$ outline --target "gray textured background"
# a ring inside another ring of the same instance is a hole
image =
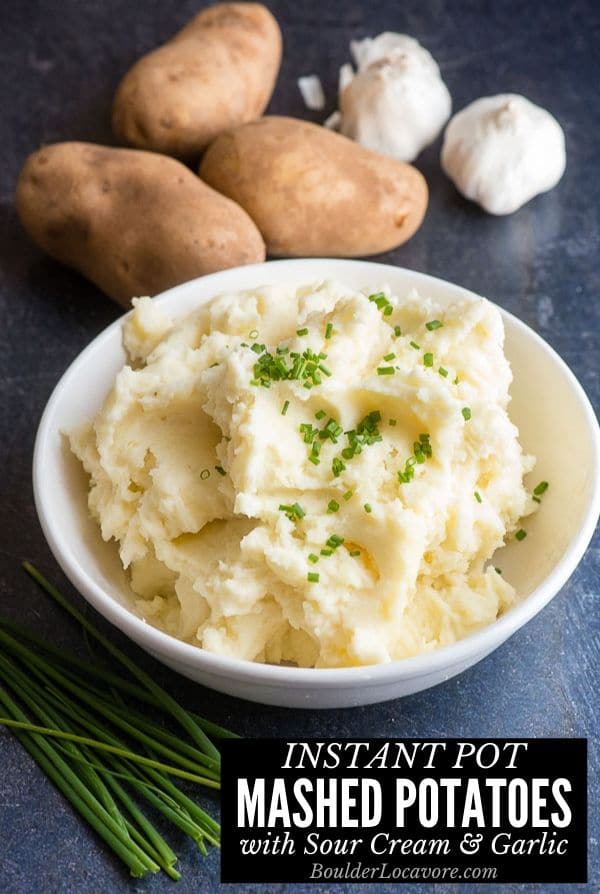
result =
[[[515,90],[548,107],[565,126],[569,167],[559,188],[505,219],[489,218],[459,197],[438,167],[439,144],[428,149],[417,162],[431,186],[431,204],[425,223],[413,240],[381,259],[453,280],[493,298],[541,333],[573,368],[598,408],[599,250],[600,26],[597,3],[550,0],[544,3],[395,0],[328,2],[272,0],[269,4],[284,30],[285,56],[271,111],[321,120],[305,110],[294,81],[302,74],[319,72],[332,110],[338,66],[347,60],[348,39],[387,30],[404,31],[420,39],[438,60],[457,109],[480,95]],[[71,593],[45,546],[33,507],[30,482],[32,444],[39,416],[55,382],[75,355],[120,312],[118,308],[77,275],[42,257],[21,232],[12,205],[15,179],[25,156],[41,143],[73,138],[108,142],[110,98],[121,75],[139,55],[168,37],[203,4],[191,1],[144,0],[5,0],[0,9],[2,142],[0,244],[0,470],[0,611],[43,632],[50,641],[83,651],[79,633],[19,570],[19,559],[29,556]],[[489,658],[465,674],[429,692],[379,706],[319,713],[253,706],[203,690],[144,659],[147,666],[189,706],[248,735],[519,736],[592,736],[596,728],[598,618],[594,613],[598,587],[598,539],[569,583],[546,610]],[[11,894],[58,892],[168,891],[172,883],[163,877],[131,882],[7,733],[0,730],[0,893]],[[183,844],[181,893],[218,890],[218,854],[202,861],[192,847]],[[590,850],[597,848],[597,786],[590,784]],[[440,886],[436,891],[517,891],[521,886]],[[590,749],[590,778],[597,776],[597,751]],[[590,889],[600,882],[592,860]],[[276,886],[272,891],[299,891],[291,886]],[[425,886],[406,886],[406,890],[423,893]],[[375,884],[365,891],[389,890]]]

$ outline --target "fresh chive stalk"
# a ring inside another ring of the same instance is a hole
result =
[[[115,658],[149,691],[153,694],[162,707],[174,717],[203,751],[220,763],[220,754],[214,745],[190,715],[161,687],[143,670],[100,632],[84,615],[62,596],[56,588],[29,562],[24,562],[23,566],[25,570],[41,587],[52,598],[67,611]]]
[[[172,778],[178,777],[214,790],[220,788],[220,756],[209,737],[226,738],[236,735],[221,727],[186,711],[127,656],[114,646],[29,563],[23,565],[33,579],[83,626],[84,633],[92,636],[136,678],[136,682],[65,653],[7,620],[0,618],[0,716],[0,724],[8,727],[49,778],[136,878],[162,869],[172,880],[180,879],[176,855],[128,791],[127,786],[179,830],[193,838],[202,854],[207,854],[207,845],[220,846],[220,825],[176,785]],[[129,697],[171,716],[188,732],[192,742],[184,741],[127,703]],[[144,753],[136,752],[134,742],[144,747]]]

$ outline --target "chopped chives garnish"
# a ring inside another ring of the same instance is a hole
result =
[[[393,427],[394,426],[396,426],[397,422],[397,420],[393,418],[391,420],[390,418],[388,424]]]
[[[414,348],[416,350],[420,350],[420,345],[414,341],[410,341],[410,346]]]
[[[516,532],[515,537],[517,541],[521,541],[525,539],[527,535],[527,533],[524,529],[520,529]]]
[[[301,328],[296,331],[297,336],[302,337],[308,335],[308,328]]]
[[[370,513],[372,512],[372,508],[371,504],[365,502],[364,507],[365,512]]]
[[[321,449],[321,443],[317,440],[316,440],[312,442],[311,453],[314,456],[319,456]]]
[[[258,336],[259,335],[258,330],[254,329],[255,330],[250,331],[248,335],[249,338],[252,339],[256,339]]]
[[[428,352],[424,354],[423,360],[424,366],[428,367],[432,367],[434,358],[433,359],[433,354],[429,352]]]
[[[380,376],[389,375],[393,375],[395,372],[394,367],[390,366],[386,367],[381,367],[377,368],[377,374]]]
[[[327,546],[335,550],[344,543],[344,538],[338,535],[334,534],[327,539],[326,544]]]
[[[308,460],[315,466],[320,464],[320,459],[316,456],[312,454],[308,456]]]
[[[353,496],[353,492],[352,490],[348,490],[348,491],[344,493],[343,498],[346,502],[347,501]]]
[[[350,550],[349,555],[352,557],[360,556],[361,554],[361,550],[359,549],[351,551]]]
[[[470,420],[472,415],[471,410],[469,407],[463,407],[461,411],[463,417],[465,421],[469,421]]]
[[[400,337],[402,334],[401,328],[399,325],[395,325],[394,328],[394,333],[395,337]]]
[[[533,494],[538,497],[545,493],[549,486],[549,482],[545,481],[541,481],[533,490]]]
[[[328,377],[332,375],[331,371],[328,367],[321,363],[322,364],[319,364],[318,368],[324,375],[328,376]]]
[[[502,573],[501,569],[497,567],[494,568],[494,569],[497,574],[501,575]]]
[[[319,582],[319,574],[315,572],[309,572],[307,575],[307,580],[312,583],[316,583]]]
[[[289,353],[289,347],[285,346],[279,346],[281,347],[277,347],[276,352],[277,355],[284,355]]]
[[[443,323],[437,319],[433,319],[435,320],[430,321],[425,324],[427,330],[432,331],[442,327]]]
[[[387,297],[382,291],[369,296],[369,301],[374,302],[378,309],[382,311],[383,316],[390,316],[393,312],[393,307]]]
[[[324,548],[320,550],[320,554],[323,556],[331,556],[333,553],[333,549]]]
[[[421,433],[418,440],[413,443],[413,455],[406,460],[404,470],[398,471],[397,475],[399,483],[407,483],[414,479],[414,466],[417,464],[423,464],[425,460],[432,457],[432,449],[430,441],[430,435],[425,433]]]
[[[541,499],[538,497],[534,495],[533,494],[532,499],[533,501],[539,504],[541,504]]]
[[[200,476],[201,479],[204,480],[208,479],[210,477],[210,473],[209,469],[206,468],[201,471]]]
[[[286,400],[282,406],[281,415],[285,416],[289,407],[289,400]]]
[[[448,376],[448,370],[443,367],[440,366],[438,370],[439,375],[445,378],[446,377]]]
[[[329,501],[328,506],[328,513],[334,513],[338,511],[340,507],[340,504],[335,500],[333,499]]]
[[[284,512],[290,521],[298,520],[302,519],[305,515],[305,513],[301,506],[296,502],[293,504],[279,504],[279,510]]]
[[[459,379],[458,374],[453,381],[454,386],[459,384]]]
[[[325,410],[321,409],[315,413],[315,417],[318,421],[322,419],[327,415]]]
[[[319,560],[319,556],[313,553],[310,553],[308,557],[308,561],[313,564],[316,564]]]
[[[478,503],[482,503],[482,498],[479,492],[475,491],[474,494],[474,496]]]
[[[335,457],[332,462],[332,472],[334,477],[339,477],[342,471],[346,469],[345,463],[337,457]]]
[[[333,324],[329,321],[326,326],[325,335],[325,339],[330,339],[332,335],[333,331]]]
[[[254,353],[261,354],[262,354],[265,346],[254,343],[251,347],[251,349]]]
[[[215,469],[220,475],[225,476],[226,474],[226,472],[222,466],[217,465],[216,467],[215,465]]]
[[[387,353],[389,354],[384,355],[383,360],[388,362],[394,359],[395,359],[396,356],[394,352]]]

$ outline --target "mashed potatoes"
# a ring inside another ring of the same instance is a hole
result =
[[[304,287],[280,285],[217,297],[185,318],[173,321],[148,299],[139,299],[125,325],[124,338],[131,365],[123,367],[99,415],[69,435],[72,447],[90,476],[89,505],[105,540],[116,539],[143,617],[178,637],[219,653],[251,660],[326,667],[386,662],[446,645],[493,621],[516,597],[511,585],[486,562],[533,505],[521,481],[534,462],[522,454],[516,429],[507,415],[511,371],[503,353],[503,325],[498,311],[483,299],[444,307],[415,292],[397,298],[385,290],[361,293],[328,281]]]

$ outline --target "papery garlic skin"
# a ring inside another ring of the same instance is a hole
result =
[[[514,212],[537,195],[553,188],[560,181],[566,166],[566,154],[564,133],[559,123],[549,112],[519,94],[501,94],[478,99],[456,114],[446,128],[440,161],[445,172],[463,195],[493,215],[506,215]]]
[[[407,162],[412,161],[428,145],[436,139],[451,113],[451,96],[440,75],[439,67],[429,52],[414,39],[406,35],[385,32],[377,37],[351,42],[351,51],[359,71],[355,75],[349,65],[343,66],[340,75],[340,132],[368,148]]]

